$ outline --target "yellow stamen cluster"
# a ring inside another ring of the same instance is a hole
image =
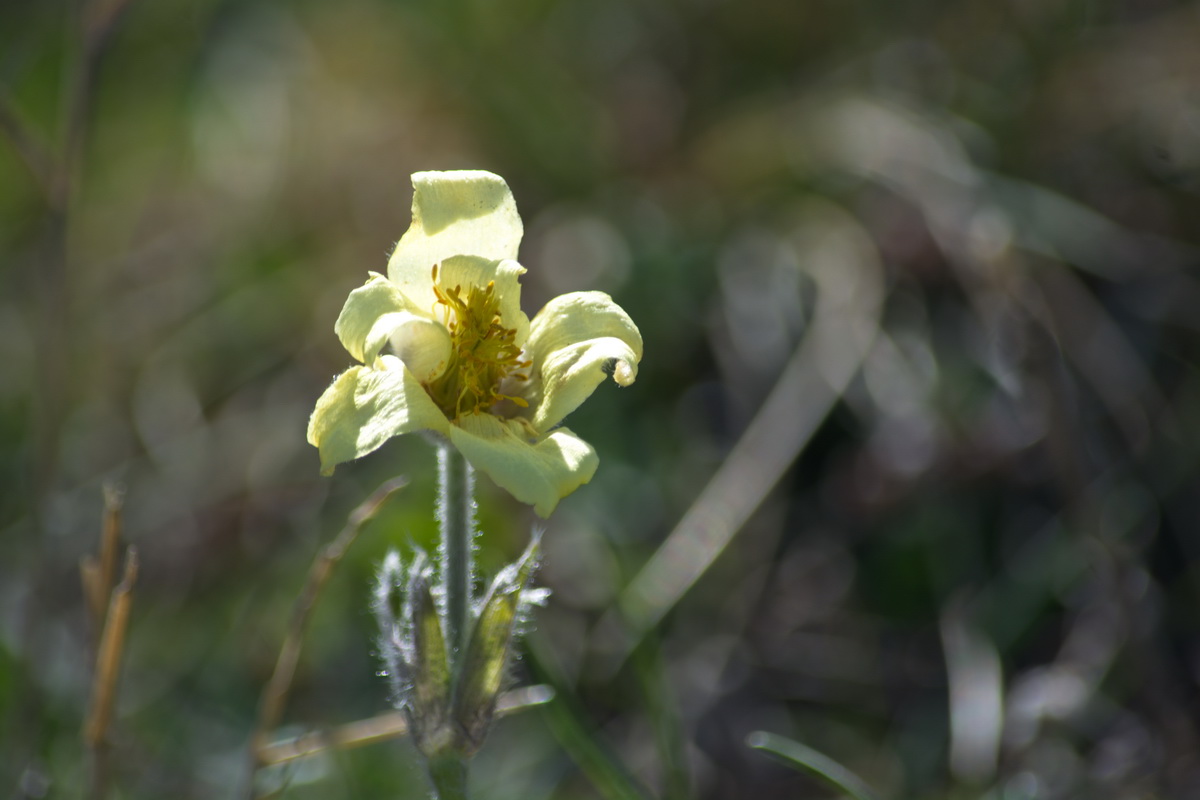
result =
[[[525,399],[501,394],[499,388],[501,381],[519,369],[527,368],[531,362],[520,360],[521,347],[515,343],[516,330],[502,326],[494,282],[489,282],[485,288],[470,286],[464,294],[461,285],[449,290],[439,284],[437,264],[433,268],[433,288],[438,305],[442,306],[443,322],[451,336],[451,354],[446,370],[441,376],[425,385],[429,394],[449,419],[456,420],[463,415],[487,410],[499,400],[509,400],[521,407],[527,407]]]

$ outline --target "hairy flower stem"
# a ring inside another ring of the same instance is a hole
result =
[[[460,757],[442,757],[433,759],[428,762],[429,773],[436,790],[438,800],[467,800],[467,763],[465,759]]]
[[[472,467],[456,449],[447,444],[439,449],[439,516],[441,539],[441,579],[445,595],[445,614],[444,625],[452,684],[457,684],[470,633],[472,600],[472,562],[475,527],[474,508],[474,477]],[[439,800],[466,800],[467,758],[455,752],[429,758],[427,766]]]
[[[445,593],[446,620],[445,627],[452,675],[457,675],[470,630],[470,622],[473,542],[475,525],[474,512],[474,473],[466,459],[453,447],[446,445],[439,449],[439,518],[441,529],[442,580]]]

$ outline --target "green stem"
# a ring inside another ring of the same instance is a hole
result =
[[[437,794],[438,800],[467,800],[467,761],[460,757],[442,757],[429,760],[428,769]]]
[[[439,518],[441,529],[442,578],[446,600],[446,616],[445,625],[452,675],[457,677],[461,655],[465,650],[470,629],[472,565],[472,553],[474,530],[474,478],[472,469],[464,457],[448,443],[439,449]]]
[[[474,480],[472,468],[463,456],[447,442],[439,450],[439,513],[442,567],[440,576],[445,594],[445,629],[452,687],[457,685],[470,633],[472,600],[472,559],[475,528],[474,507]],[[427,766],[439,800],[467,800],[467,758],[458,752],[449,752],[429,758]]]

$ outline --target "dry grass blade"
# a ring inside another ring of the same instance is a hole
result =
[[[137,577],[138,565],[136,550],[131,547],[127,552],[122,580],[112,593],[98,650],[89,716],[85,730],[85,737],[90,747],[97,748],[104,744],[115,701],[116,685],[132,599],[132,589]]]
[[[109,608],[110,595],[114,581],[119,545],[123,497],[120,490],[112,486],[106,486],[104,490],[105,498],[105,508],[99,559],[89,556],[81,561],[81,579],[83,584],[85,601],[87,602],[97,636],[101,635]]]
[[[408,733],[407,720],[402,712],[395,711],[336,727],[327,732],[315,731],[295,738],[282,741],[261,748],[259,752],[261,766],[272,766],[315,755],[331,750],[350,749],[402,737]],[[497,716],[505,716],[528,708],[546,703],[554,698],[554,690],[547,686],[536,685],[507,692],[500,697],[495,712]]]
[[[407,485],[407,478],[399,477],[385,483],[350,514],[346,524],[336,538],[318,554],[310,569],[307,582],[295,604],[273,674],[264,689],[260,701],[257,723],[250,739],[250,764],[247,797],[253,796],[253,773],[263,761],[262,753],[265,747],[268,734],[280,721],[299,659],[304,632],[320,593],[338,562],[342,559],[365,523],[372,519],[392,495]]]
[[[1040,272],[1036,278],[1046,294],[1044,307],[1031,309],[1035,313],[1040,313],[1061,344],[1063,351],[1093,388],[1116,422],[1130,447],[1136,450],[1145,446],[1151,427],[1175,426],[1167,404],[1153,377],[1151,370],[1134,345],[1098,299],[1073,270],[1065,268]]]
[[[971,624],[963,602],[953,602],[943,611],[940,628],[946,667],[949,696],[950,733],[949,764],[951,772],[965,782],[982,785],[992,780],[997,770],[1004,725],[1004,676],[999,654],[991,641]]]
[[[88,794],[94,800],[99,800],[107,795],[109,781],[108,734],[116,701],[118,679],[132,602],[132,590],[137,577],[138,565],[136,550],[132,547],[127,550],[123,576],[120,584],[111,591],[102,625],[96,657],[91,698],[88,715],[84,729],[84,738],[91,760]],[[89,574],[94,586],[109,590],[101,584],[103,571],[93,563],[84,566],[85,586]],[[119,518],[113,526],[105,524],[105,543],[111,542],[115,552],[119,535]]]
[[[858,370],[878,331],[883,288],[878,256],[864,231],[842,211],[818,205],[806,213],[795,233],[813,258],[807,267],[819,290],[813,324],[756,416],[712,479],[657,552],[620,596],[617,613],[611,612],[600,622],[601,635],[614,635],[617,641],[605,643],[611,671],[618,669],[643,637],[679,600],[717,558],[794,461]]]
[[[106,796],[109,781],[108,734],[116,701],[117,685],[132,601],[132,590],[137,577],[138,563],[136,552],[132,547],[127,550],[121,583],[114,589],[116,566],[120,544],[122,496],[119,490],[105,486],[105,508],[99,557],[86,556],[80,564],[84,596],[96,637],[92,691],[83,735],[91,763],[88,793],[93,799]]]

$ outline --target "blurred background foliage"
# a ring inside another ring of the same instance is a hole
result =
[[[472,769],[478,798],[620,797],[596,762],[657,798],[832,797],[830,790],[744,746],[753,729],[782,734],[826,752],[889,798],[1182,798],[1199,796],[1200,378],[1200,9],[1171,0],[747,0],[341,0],[52,0],[0,2],[0,551],[0,794],[24,798],[79,796],[90,780],[82,741],[93,647],[78,577],[79,558],[96,550],[105,482],[125,488],[125,534],[142,556],[112,737],[114,797],[230,797],[242,783],[255,709],[311,558],[377,484],[400,471],[413,482],[364,532],[330,582],[313,617],[283,734],[369,717],[386,707],[367,610],[371,574],[387,549],[433,542],[433,452],[410,436],[324,479],[303,431],[316,396],[349,361],[331,329],[343,299],[385,260],[409,220],[411,171],[485,167],[508,178],[526,223],[524,302],[528,314],[564,290],[608,290],[642,327],[647,356],[633,388],[605,387],[569,421],[601,454],[600,472],[547,521],[542,582],[553,591],[516,678],[559,681],[562,702],[502,720]],[[259,777],[295,798],[424,797],[424,780],[405,741],[319,757]],[[522,550],[535,518],[481,479],[482,567],[490,572]]]

